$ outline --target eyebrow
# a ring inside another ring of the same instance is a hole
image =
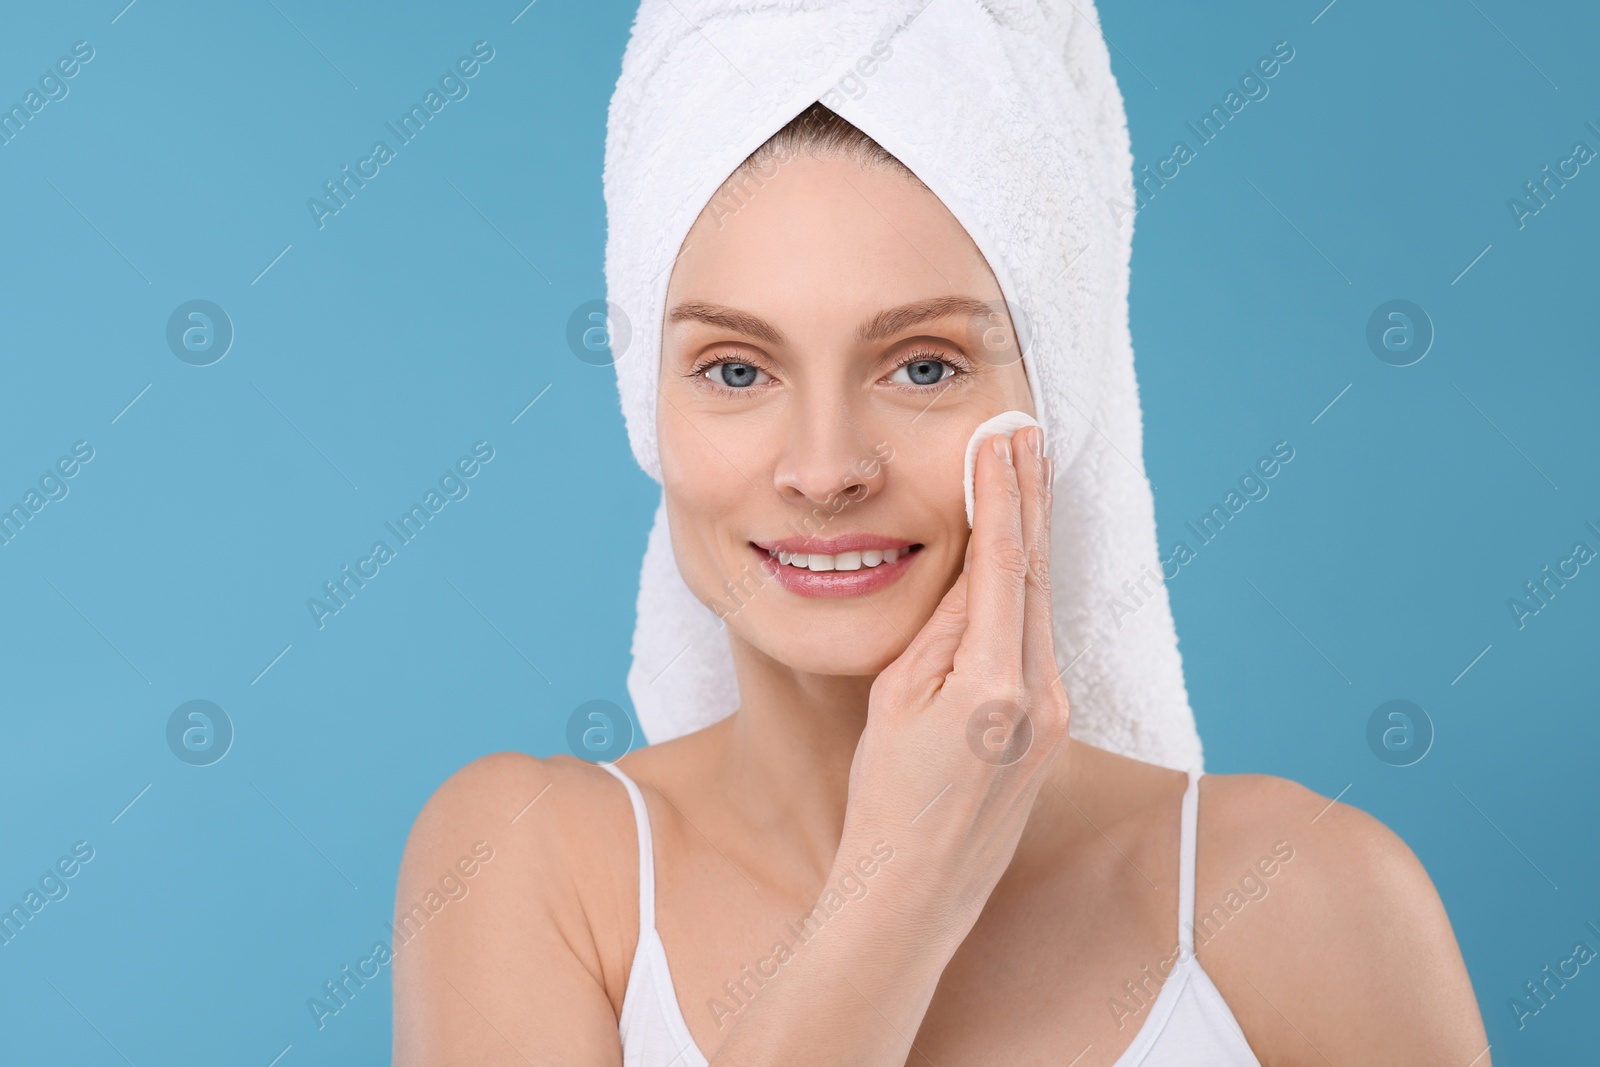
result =
[[[921,300],[880,311],[858,328],[856,338],[859,342],[868,343],[884,339],[919,323],[954,315],[989,316],[997,311],[993,304],[962,295],[949,295]],[[698,321],[732,330],[776,346],[786,345],[787,341],[781,331],[758,316],[727,306],[706,302],[692,301],[679,304],[669,313],[669,321]]]

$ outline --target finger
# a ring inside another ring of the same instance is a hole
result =
[[[937,691],[953,668],[955,652],[967,627],[968,575],[964,570],[946,593],[932,615],[914,637],[906,649],[884,673],[890,675],[891,684],[907,686],[920,693],[929,694]]]
[[[956,668],[963,673],[969,669],[986,684],[1008,679],[1020,683],[1027,556],[1022,533],[1019,489],[1015,465],[996,449],[997,444],[1015,456],[1012,434],[996,434],[979,448],[975,466],[974,523],[972,531],[966,634],[956,654]]]
[[[1030,691],[1041,695],[1050,691],[1058,670],[1055,659],[1050,584],[1050,543],[1051,489],[1043,456],[1034,452],[1035,445],[1042,441],[1042,430],[1029,426],[1016,435],[1023,445],[1017,451],[1017,474],[1021,498],[1021,525],[1028,559],[1022,645],[1022,673]]]

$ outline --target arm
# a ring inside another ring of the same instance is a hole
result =
[[[957,923],[918,924],[896,898],[905,895],[904,878],[895,884],[891,874],[896,864],[911,863],[903,844],[870,881],[867,895],[838,908],[807,940],[794,946],[793,955],[762,988],[712,1055],[711,1067],[841,1064],[897,1067],[913,1059],[912,1045],[943,971],[970,927]],[[850,845],[844,843],[826,885],[832,888],[852,872]],[[813,914],[827,916],[826,889]]]
[[[399,1067],[439,1067],[446,1064],[523,1067],[531,1063],[618,1064],[622,1062],[616,1010],[602,981],[601,958],[578,901],[577,884],[585,883],[590,907],[608,907],[614,902],[602,892],[607,880],[586,878],[596,861],[570,848],[561,829],[593,825],[595,812],[609,812],[620,826],[630,819],[625,795],[587,778],[595,771],[511,752],[482,757],[450,778],[427,803],[414,824],[402,860],[395,907],[394,980],[394,1063]]]
[[[1440,897],[1417,857],[1396,834],[1370,815],[1276,777],[1241,775],[1209,780],[1202,798],[1201,858],[1197,910],[1221,900],[1277,841],[1286,842],[1294,857],[1270,878],[1251,881],[1270,888],[1260,903],[1251,903],[1199,953],[1266,1064],[1387,1064],[1489,1067],[1488,1040],[1464,961]]]

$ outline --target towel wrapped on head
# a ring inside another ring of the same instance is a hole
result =
[[[775,132],[818,100],[867,134],[914,173],[965,228],[994,272],[1021,342],[1024,368],[1055,472],[1052,524],[1052,588],[1056,651],[1071,702],[1073,736],[1122,754],[1176,768],[1201,768],[1202,758],[1165,587],[1156,586],[1131,619],[1112,612],[1125,584],[1160,569],[1150,485],[1142,466],[1142,420],[1127,315],[1131,241],[1132,163],[1123,104],[1090,0],[642,0],[609,109],[604,168],[607,299],[629,317],[633,339],[614,364],[630,444],[645,473],[661,481],[655,422],[664,307],[670,271],[690,227],[730,174]],[[643,564],[628,689],[646,739],[654,743],[698,729],[731,714],[739,700],[724,623],[689,591],[676,567],[663,499],[657,509]]]

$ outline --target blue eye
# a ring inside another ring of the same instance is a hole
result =
[[[956,369],[952,364],[947,361],[931,357],[924,357],[911,360],[895,369],[890,379],[904,384],[923,385],[937,384],[953,375]],[[907,379],[897,378],[902,372],[906,373]],[[946,368],[951,371],[952,375],[945,375]]]
[[[758,376],[765,375],[765,372],[750,364],[731,360],[724,360],[713,364],[704,370],[704,375],[715,384],[730,389],[741,390],[760,383]]]

